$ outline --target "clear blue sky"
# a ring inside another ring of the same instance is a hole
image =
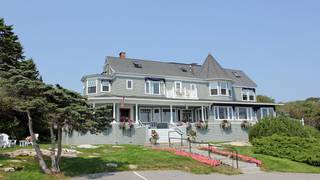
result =
[[[102,71],[105,55],[117,55],[119,51],[126,51],[128,57],[183,62],[187,63],[194,62],[201,64],[209,52],[225,67],[242,69],[259,85],[257,93],[271,96],[280,101],[287,101],[305,98],[311,96],[320,96],[320,1],[302,0],[264,0],[194,1],[178,1],[170,0],[156,1],[98,1],[39,1],[32,1],[11,0],[0,2],[0,17],[5,18],[7,24],[13,24],[15,30],[24,46],[26,56],[34,59],[45,81],[53,84],[58,83],[66,87],[80,92],[82,88],[80,78],[86,74],[98,73]]]

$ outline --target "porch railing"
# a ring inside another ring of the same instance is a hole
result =
[[[183,98],[192,99],[196,99],[198,98],[197,91],[198,90],[193,90],[184,88],[180,90],[176,90],[175,88],[170,88],[172,89],[167,89],[166,92],[166,97],[169,98]]]

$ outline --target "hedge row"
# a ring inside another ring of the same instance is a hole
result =
[[[257,124],[250,128],[249,133],[249,138],[251,142],[254,138],[258,138],[270,136],[274,134],[277,134],[290,137],[312,138],[320,138],[320,132],[315,129],[311,127],[307,126],[303,126],[300,121],[290,118],[282,116],[279,117],[271,118],[264,119],[258,122]]]
[[[284,136],[275,134],[271,136],[259,138],[254,139],[252,142],[254,146],[253,149],[254,153],[263,154],[277,157],[290,159],[294,161],[301,162],[316,166],[320,166],[320,143],[319,139],[313,138],[289,137]]]

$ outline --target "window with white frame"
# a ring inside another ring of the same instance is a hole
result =
[[[126,89],[133,89],[133,80],[126,80]]]
[[[245,101],[255,101],[255,91],[254,89],[244,88],[242,90],[242,100]]]
[[[160,95],[160,81],[146,81],[145,86],[145,93],[148,94],[156,95]]]
[[[214,115],[216,116],[214,116],[216,120],[232,120],[233,118],[233,111],[232,107],[226,106],[214,106]]]
[[[178,81],[176,81],[175,84],[175,91],[179,93],[183,92],[182,91],[182,82]]]
[[[238,120],[252,120],[253,118],[253,109],[250,107],[236,107],[236,116]]]
[[[218,83],[219,82],[213,82],[211,83],[210,83],[209,87],[210,85],[209,89],[210,87],[210,94],[211,96],[215,96],[218,95],[219,88]]]
[[[224,96],[232,96],[232,87],[230,83],[222,81],[218,81],[220,82],[211,82],[209,85],[210,92],[210,96],[219,96],[217,95]]]
[[[90,94],[98,92],[97,91],[97,80],[95,79],[90,79],[92,80],[87,80],[87,93]]]
[[[261,108],[260,112],[261,114],[261,119],[265,118],[266,117],[273,117],[274,115],[274,109],[269,107],[264,107],[266,108]]]
[[[140,108],[139,115],[139,120],[142,122],[151,122],[152,117],[152,113],[151,108]]]
[[[101,92],[110,92],[111,90],[111,85],[109,81],[107,80],[101,80]]]

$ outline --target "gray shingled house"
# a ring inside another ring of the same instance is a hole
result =
[[[74,132],[72,136],[64,135],[64,144],[82,144],[86,143],[97,144],[121,144],[125,143],[142,144],[148,143],[151,131],[155,129],[160,135],[160,142],[168,142],[168,131],[174,131],[170,135],[177,138],[182,131],[184,137],[190,127],[197,131],[197,141],[225,141],[244,140],[248,139],[247,129],[242,126],[246,123],[254,123],[267,116],[275,116],[275,103],[256,103],[256,85],[243,71],[224,68],[209,54],[202,65],[158,61],[126,58],[124,53],[121,57],[106,57],[103,73],[84,76],[81,80],[84,86],[84,93],[88,98],[88,102],[94,107],[107,105],[112,108],[114,121],[111,128],[106,129],[104,133],[97,135],[82,135]],[[131,125],[129,129],[123,129],[126,123]],[[232,126],[228,128],[222,128],[223,123]],[[199,124],[206,124],[208,128],[200,128]]]

